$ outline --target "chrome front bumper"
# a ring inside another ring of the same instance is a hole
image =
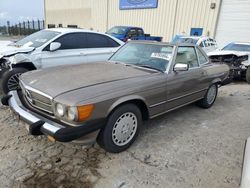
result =
[[[90,124],[83,125],[78,127],[66,126],[59,124],[31,111],[24,106],[21,101],[18,95],[17,91],[10,91],[6,97],[2,98],[2,101],[3,105],[8,105],[12,110],[16,114],[24,121],[29,124],[29,127],[28,127],[30,134],[35,135],[46,135],[51,137],[58,141],[65,142],[73,141],[74,140],[78,139],[77,142],[82,142],[80,143],[86,144],[93,143],[99,131],[99,126],[94,126]],[[93,127],[92,129],[90,128]]]

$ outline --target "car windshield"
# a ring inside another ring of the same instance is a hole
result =
[[[229,44],[222,49],[222,50],[226,50],[239,51],[250,52],[250,45],[245,44],[241,44],[231,43]]]
[[[111,29],[107,31],[107,34],[113,34],[120,35],[124,35],[126,32],[126,27],[115,27],[111,28]]]
[[[155,44],[132,43],[131,43],[128,43],[123,47],[116,53],[110,58],[110,61],[124,63],[127,65],[137,66],[142,67],[148,68],[163,72],[166,71],[169,65],[169,62],[172,56],[173,52],[173,47],[169,45]]]
[[[13,44],[13,45],[18,46],[27,46],[36,48],[41,46],[61,33],[59,32],[51,31],[47,30],[43,30],[38,32],[37,32],[30,35],[20,40]]]

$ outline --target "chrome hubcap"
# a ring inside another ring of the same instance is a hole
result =
[[[137,123],[137,118],[134,113],[128,112],[123,114],[118,118],[118,119],[115,124],[112,131],[112,139],[115,144],[119,146],[123,146],[130,142],[133,138],[137,130],[137,126],[138,122]]]
[[[12,75],[9,79],[7,84],[9,91],[15,90],[19,89],[19,78],[21,74],[22,73],[19,73]]]
[[[207,95],[207,100],[208,104],[212,104],[214,101],[216,97],[216,87],[217,86],[213,85],[209,88]]]

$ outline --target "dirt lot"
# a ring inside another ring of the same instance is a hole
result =
[[[0,187],[53,187],[159,187],[173,187],[187,188],[191,187],[214,188],[221,187],[234,188],[239,186],[244,145],[244,141],[250,134],[249,112],[250,108],[250,86],[244,83],[237,83],[220,88],[219,96],[214,106],[208,110],[201,109],[193,105],[188,106],[147,122],[135,144],[128,151],[118,154],[112,154],[106,153],[96,145],[88,148],[73,144],[51,143],[44,137],[35,137],[27,135],[23,122],[16,120],[8,108],[0,106]]]

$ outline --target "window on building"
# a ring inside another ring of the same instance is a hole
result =
[[[109,37],[108,36],[94,33],[88,33],[87,36],[87,47],[90,48],[96,48],[113,47],[117,47],[121,45],[119,44],[115,41]]]
[[[70,33],[72,34],[67,34],[55,40],[55,42],[60,42],[61,44],[60,50],[61,48],[61,50],[72,49],[77,49],[86,48],[86,34],[84,33]]]
[[[55,24],[48,24],[48,28],[55,28],[56,27]]]
[[[67,25],[68,28],[78,28],[78,26],[76,25]]]

